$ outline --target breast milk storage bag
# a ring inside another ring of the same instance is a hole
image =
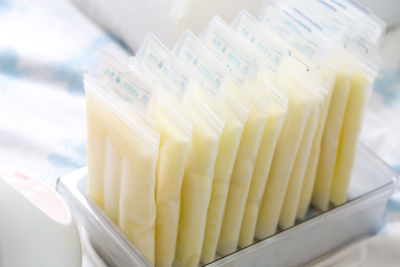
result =
[[[134,59],[132,65],[138,69],[142,75],[157,81],[158,88],[157,95],[157,105],[152,109],[160,135],[160,146],[156,177],[156,198],[157,208],[155,250],[155,266],[171,266],[175,255],[175,249],[178,232],[180,214],[181,198],[181,187],[185,168],[192,139],[191,140],[193,127],[191,120],[184,113],[181,104],[186,93],[189,80],[187,76],[174,76],[176,78],[172,79],[170,78],[182,69],[175,65],[170,53],[154,36],[150,35],[139,50],[137,55]]]
[[[310,120],[314,120],[315,112],[318,112],[317,106],[321,100],[315,92],[306,84],[302,84],[302,80],[291,78],[288,72],[285,72],[285,78],[280,78],[282,82],[282,86],[288,89],[289,96],[288,107],[288,111],[281,135],[278,141],[269,177],[266,186],[259,214],[256,231],[256,238],[264,238],[275,233],[282,206],[284,204],[285,196],[293,171],[298,170],[294,166],[300,164],[300,168],[305,163],[304,158],[298,157],[300,149],[307,149],[308,144],[302,143],[306,140],[310,140],[314,134],[314,121],[308,122]],[[301,163],[295,164],[300,159]],[[301,175],[297,178],[301,179]]]
[[[139,250],[150,262],[154,263],[154,237],[156,210],[154,194],[156,165],[158,153],[159,135],[146,115],[153,92],[151,87],[139,77],[137,73],[127,70],[126,66],[122,65],[108,56],[104,56],[96,71],[85,76],[85,82],[88,130],[87,146],[89,190],[89,194],[101,208],[105,209],[106,212]]]
[[[270,168],[275,150],[276,144],[281,133],[287,110],[288,95],[283,89],[275,87],[271,83],[268,87],[269,102],[267,122],[264,131],[254,170],[249,193],[246,203],[246,206],[240,231],[239,246],[244,247],[250,245],[253,241],[259,210],[265,187],[269,174]],[[262,29],[261,24],[257,21],[246,11],[242,10],[233,22],[232,27],[250,43],[252,44],[252,49],[258,53],[261,60],[261,67],[265,73],[265,79],[269,79],[275,83],[277,78],[273,78],[278,70],[282,60],[286,55],[286,49],[269,36]]]
[[[311,149],[305,174],[301,188],[301,191],[297,206],[296,218],[300,219],[304,219],[310,203],[314,185],[321,149],[321,141],[325,130],[328,126],[328,111],[332,102],[332,96],[334,91],[336,87],[339,88],[336,92],[341,89],[347,90],[347,84],[343,85],[342,82],[345,80],[342,74],[338,72],[335,72],[333,82],[334,83],[327,86],[328,91],[321,109],[314,138]],[[338,113],[334,112],[331,112],[331,117]],[[336,121],[331,119],[330,118],[329,122]]]
[[[309,69],[308,71],[302,64],[296,68],[292,68],[300,61],[294,59],[294,63],[291,63],[285,73],[292,73],[296,71],[304,82],[304,86],[306,86],[314,92],[317,99],[317,104],[313,106],[306,124],[304,132],[294,164],[292,172],[289,181],[280,215],[279,222],[280,227],[284,229],[291,227],[295,224],[296,215],[301,192],[313,146],[313,142],[316,138],[318,141],[317,130],[318,124],[324,121],[326,113],[324,109],[326,110],[326,106],[329,101],[330,94],[328,93],[328,89],[324,83],[316,73],[316,70]]]
[[[198,96],[194,90],[187,91],[194,85],[189,83],[189,75],[185,68],[173,54],[169,51],[154,37],[150,36],[138,52],[136,59],[136,64],[141,68],[150,72],[157,78],[167,87],[169,92],[177,99],[177,104],[180,104],[185,114],[194,125],[191,143],[188,154],[188,158],[185,165],[183,181],[182,182],[180,215],[174,263],[175,266],[196,266],[199,261],[206,222],[207,210],[211,193],[212,183],[219,142],[225,121],[222,115],[217,113],[211,108],[209,104]]]
[[[268,96],[266,92],[266,85],[262,80],[258,79],[258,61],[255,55],[249,50],[245,41],[220,19],[216,16],[203,32],[201,38],[204,43],[212,52],[225,66],[233,77],[235,82],[229,89],[236,94],[251,107],[249,117],[246,123],[240,144],[232,175],[224,217],[218,245],[218,253],[225,255],[236,250],[239,237],[241,223],[243,215],[257,156],[264,130],[267,116],[268,104]]]
[[[217,244],[221,228],[230,182],[231,175],[245,124],[249,114],[249,109],[240,102],[240,101],[228,88],[233,82],[232,77],[228,75],[224,67],[217,59],[190,31],[186,31],[178,42],[175,48],[175,52],[180,59],[191,71],[195,79],[198,80],[196,88],[199,94],[217,110],[224,113],[226,117],[226,123],[221,136],[215,167],[212,192],[207,215],[207,220],[203,243],[201,262],[206,263],[210,262],[214,259],[216,252]]]

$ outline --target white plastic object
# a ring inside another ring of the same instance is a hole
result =
[[[132,49],[137,50],[144,40],[147,33],[152,32],[169,48],[172,48],[182,32],[186,29],[190,29],[197,35],[201,30],[215,14],[219,14],[225,21],[231,21],[241,8],[247,8],[253,15],[257,15],[262,5],[263,0],[225,0],[215,1],[209,0],[205,1],[189,0],[168,0],[164,1],[156,0],[148,0],[144,1],[136,0],[120,0],[110,1],[102,0],[98,1],[94,0],[72,0],[76,4],[94,20],[105,28],[124,41]]]
[[[51,188],[43,183],[11,170],[1,170],[0,176],[0,266],[5,267],[21,267],[30,266],[51,267],[55,266],[64,267],[76,267],[81,266],[82,255],[79,234],[76,225],[69,208],[59,195]]]

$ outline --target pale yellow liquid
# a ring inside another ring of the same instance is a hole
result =
[[[100,208],[104,209],[104,188],[105,154],[105,140],[101,132],[96,132],[98,125],[102,125],[102,118],[98,117],[92,112],[87,108],[87,154],[88,176],[88,193],[91,198]]]
[[[243,217],[243,219],[240,231],[239,244],[240,247],[244,247],[250,245],[253,241],[257,221],[258,213],[268,176],[277,141],[280,135],[286,114],[286,108],[283,107],[272,98],[271,97],[268,109],[268,115],[266,123],[255,166],[248,196]]]
[[[309,116],[302,139],[296,158],[292,172],[290,177],[289,182],[285,195],[285,198],[280,215],[279,224],[283,230],[294,225],[295,220],[296,216],[297,207],[300,196],[303,181],[306,170],[309,157],[311,149],[317,126],[319,115],[319,109],[318,105],[314,105]]]
[[[229,189],[231,175],[238,150],[244,127],[244,123],[240,122],[236,117],[231,114],[228,118],[224,129],[221,136],[215,168],[215,172],[210,203],[208,208],[206,229],[204,239],[202,251],[201,262],[206,263],[213,261],[216,253],[218,239],[220,234],[227,197]]]
[[[106,137],[119,156],[122,163],[119,211],[119,226],[129,239],[150,262],[154,264],[154,241],[156,209],[155,200],[155,170],[158,150],[147,143],[113,113],[89,93],[87,94],[88,147],[94,144],[104,144]],[[97,154],[91,154],[99,151],[99,149],[95,148],[93,149],[88,149],[88,162],[101,156]],[[105,173],[96,169],[99,168],[103,169],[104,165],[92,165],[89,168],[93,167],[94,173]],[[101,157],[105,158],[104,151]]]
[[[192,115],[197,117],[194,120],[195,124],[193,130],[192,141],[184,172],[182,187],[180,218],[179,224],[175,258],[173,266],[197,266],[200,259],[207,217],[207,211],[209,204],[214,174],[214,170],[218,149],[220,134],[207,123],[202,116],[199,111],[192,111]]]
[[[258,107],[254,106],[251,110],[247,121],[245,125],[242,138],[240,142],[239,148],[232,174],[222,227],[217,248],[219,254],[224,255],[233,252],[237,249],[241,223],[252,176],[260,143],[261,141],[266,121],[266,113],[260,110]]]
[[[288,77],[283,82],[282,87],[289,93],[288,110],[281,134],[278,140],[273,159],[270,172],[261,204],[256,228],[255,237],[259,239],[265,238],[275,233],[277,226],[281,209],[283,203],[286,190],[297,153],[312,106],[315,100],[313,95],[307,90],[302,87]]]
[[[350,78],[344,72],[339,72],[337,75],[336,81],[330,104],[325,127],[321,143],[321,147],[312,198],[312,204],[317,208],[321,210],[327,210],[329,205],[329,199],[332,182],[336,161],[343,120],[350,91]]]
[[[330,200],[333,204],[338,205],[342,204],[346,201],[348,188],[355,157],[358,138],[361,128],[363,115],[367,101],[367,87],[370,85],[365,75],[360,71],[356,71],[352,80],[350,92],[347,103],[346,111],[344,116],[340,141],[334,176],[330,193]]]
[[[173,118],[161,107],[157,107],[155,115],[157,128],[160,134],[160,138],[159,151],[156,172],[156,221],[155,244],[155,266],[172,266],[173,260],[175,256],[175,249],[177,237],[180,212],[181,188],[185,164],[186,162],[191,141],[191,133],[185,133],[181,126],[177,125]]]
[[[120,188],[120,182],[122,166],[121,158],[116,151],[112,145],[112,144],[107,136],[105,140],[106,145],[105,162],[105,175],[104,182],[105,186],[104,195],[104,211],[113,221],[117,226],[119,223],[118,219],[119,215],[119,210]]]

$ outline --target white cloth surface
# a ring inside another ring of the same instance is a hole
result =
[[[311,263],[310,266],[319,267],[340,267],[344,266],[351,267],[375,267],[379,266],[392,267],[399,266],[400,260],[400,255],[399,251],[400,247],[400,226],[392,227],[383,233],[348,246],[332,254],[317,262]]]
[[[199,34],[213,16],[217,14],[230,23],[241,8],[245,8],[254,15],[257,15],[264,1],[262,0],[220,0],[216,1],[212,0],[148,0],[144,1],[140,0],[116,0],[112,1],[102,0],[71,0],[74,2],[92,18],[107,29],[113,32],[131,48],[137,50],[144,40],[148,32],[152,32],[171,50],[184,30],[188,28],[192,30],[195,34]]]
[[[127,54],[123,45],[89,19],[67,0],[1,0],[0,6],[0,163],[19,170],[52,184],[57,177],[69,171],[86,165],[86,144],[85,107],[82,75],[93,63],[103,49],[112,50],[117,53]],[[400,171],[400,26],[387,34],[382,50],[383,65],[375,86],[367,112],[361,139],[366,144],[394,168]],[[400,196],[398,192],[389,202],[387,216],[380,235],[348,248],[325,261],[319,266],[383,266],[400,265],[400,260],[394,249],[399,250],[400,235],[398,228],[400,221]],[[84,257],[84,266],[91,266],[90,257]]]

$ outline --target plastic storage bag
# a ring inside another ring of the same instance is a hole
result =
[[[154,36],[150,35],[140,49],[132,65],[138,69],[142,75],[147,77],[153,80],[158,88],[156,102],[152,110],[152,113],[156,121],[157,128],[160,133],[160,150],[157,164],[156,181],[156,198],[157,206],[156,229],[155,262],[155,266],[171,266],[175,255],[175,246],[177,238],[179,222],[181,201],[181,190],[184,171],[191,143],[193,126],[184,115],[182,108],[180,105],[185,93],[188,83],[188,79],[175,80],[176,83],[168,82],[172,64],[170,57],[170,53]],[[156,77],[164,77],[163,81],[158,81]]]
[[[269,177],[266,185],[257,223],[256,232],[256,237],[260,239],[266,237],[275,233],[283,204],[284,203],[285,195],[295,163],[303,138],[310,138],[310,136],[304,137],[305,132],[310,135],[313,134],[312,130],[306,131],[308,127],[307,123],[314,106],[319,104],[320,99],[312,91],[307,85],[302,85],[300,80],[290,77],[289,72],[282,71],[285,74],[281,81],[281,86],[286,89],[289,95],[288,108],[286,119],[275,152]]]
[[[311,154],[313,143],[317,136],[317,127],[320,121],[323,121],[326,113],[322,111],[327,108],[327,103],[330,97],[329,90],[320,78],[316,70],[307,69],[300,65],[296,68],[293,68],[293,71],[287,70],[287,72],[296,72],[300,74],[297,78],[298,80],[302,79],[306,83],[303,85],[312,90],[316,97],[316,103],[312,108],[306,124],[303,136],[296,157],[286,191],[284,200],[280,214],[279,223],[280,227],[284,229],[294,226],[297,213],[298,206],[302,188]],[[304,73],[300,73],[302,69]]]
[[[155,170],[158,152],[159,135],[144,113],[148,107],[152,92],[151,88],[136,74],[132,72],[109,57],[105,56],[96,72],[85,76],[85,83],[87,107],[88,133],[88,162],[89,180],[102,182],[107,181],[105,185],[116,184],[103,189],[102,194],[116,196],[118,200],[118,225],[131,241],[150,262],[154,262],[154,236],[156,211],[154,194],[155,190]],[[97,194],[92,182],[89,182],[89,193],[97,203],[96,197],[100,196],[101,192]],[[106,210],[112,217],[117,211]]]

